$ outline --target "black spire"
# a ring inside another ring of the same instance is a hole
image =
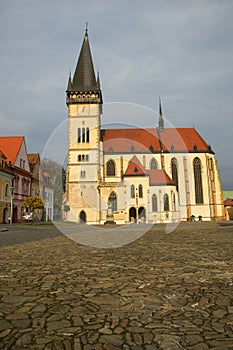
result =
[[[96,78],[95,74],[91,51],[89,43],[87,28],[87,24],[83,42],[80,53],[73,79],[72,86],[73,91],[95,90],[98,90]]]
[[[71,76],[71,72],[70,72],[67,86],[67,92],[72,91],[72,85]]]
[[[164,131],[164,122],[162,110],[161,100],[159,97],[159,131],[162,132]]]

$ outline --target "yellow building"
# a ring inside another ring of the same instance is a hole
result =
[[[157,127],[146,129],[141,128],[123,129],[101,129],[102,99],[99,76],[96,79],[87,30],[86,31],[75,72],[73,78],[69,77],[67,89],[68,125],[68,161],[66,181],[66,195],[65,204],[67,220],[92,224],[104,224],[106,220],[106,214],[109,208],[113,213],[114,221],[118,224],[125,224],[131,222],[171,222],[195,218],[199,220],[220,220],[224,218],[223,200],[219,173],[215,155],[212,149],[194,128],[165,128],[164,123],[161,101],[159,101],[159,118]]]

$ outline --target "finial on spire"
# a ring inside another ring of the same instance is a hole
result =
[[[88,22],[86,22],[86,34],[88,34]]]

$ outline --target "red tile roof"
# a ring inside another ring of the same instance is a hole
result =
[[[156,152],[160,152],[160,143],[157,129],[144,129],[136,128],[134,129],[108,129],[102,130],[102,139],[104,144],[103,147],[105,153],[125,153]],[[163,151],[208,151],[212,151],[204,140],[194,128],[165,128],[163,132],[160,132],[160,137],[163,149]]]
[[[50,178],[51,177],[49,173],[48,172],[44,172],[43,175],[45,178]]]
[[[196,151],[207,151],[208,149],[208,145],[204,140],[194,128],[166,128],[165,127],[164,132],[160,132],[160,137],[162,142],[163,148],[163,150],[168,151],[172,149],[175,151],[194,151],[196,146]]]
[[[152,170],[148,170],[143,167],[141,163],[135,155],[134,155],[132,159],[129,161],[128,166],[125,172],[124,176],[149,176],[150,185],[174,185],[173,181],[164,170],[160,169]]]
[[[29,164],[31,164],[35,165],[39,157],[39,153],[35,153],[33,154],[29,154],[27,155],[28,157]]]
[[[156,129],[142,129],[136,128],[134,129],[110,129],[102,130],[102,137],[104,144],[104,152],[126,152],[130,153],[139,152],[148,152],[151,146],[152,146],[155,151],[160,149],[159,145],[159,141],[157,137],[157,133]]]
[[[150,179],[150,185],[166,185],[164,184],[169,185],[174,185],[174,182],[163,169],[158,169],[154,170],[147,170],[148,175],[149,173]]]
[[[126,170],[124,175],[133,175],[137,176],[141,175],[142,176],[146,176],[147,174],[145,169],[140,162],[136,156],[134,155],[132,159],[129,161],[128,166]]]
[[[10,161],[13,166],[14,164],[24,138],[23,136],[11,136],[9,137],[0,137],[0,148],[7,158],[7,161]]]
[[[231,199],[227,198],[224,202],[224,206],[233,206],[233,199]]]

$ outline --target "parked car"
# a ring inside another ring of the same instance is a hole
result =
[[[33,220],[33,213],[23,213],[22,218],[22,220],[31,221]]]

